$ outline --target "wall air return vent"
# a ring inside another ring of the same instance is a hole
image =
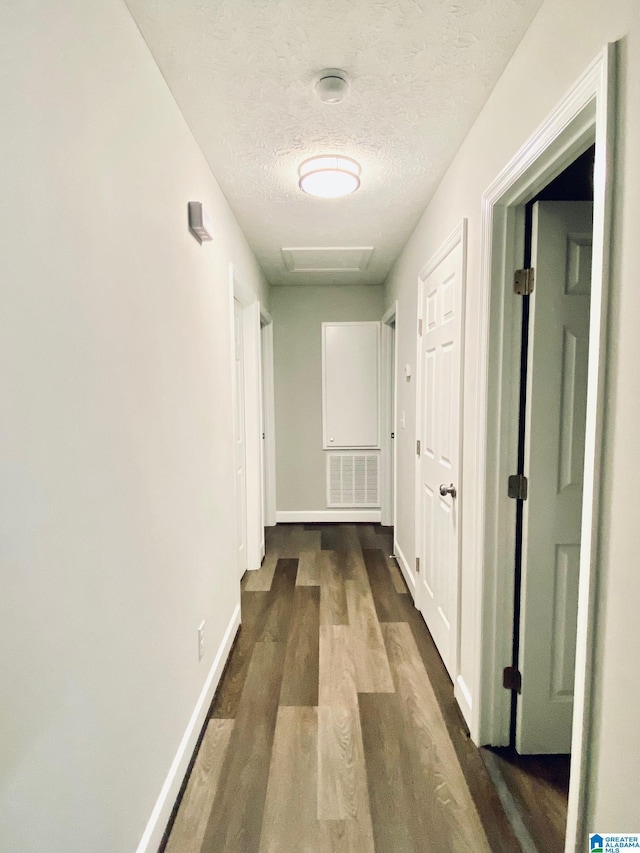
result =
[[[331,508],[350,507],[365,507],[376,508],[380,506],[379,489],[379,453],[333,453],[327,453],[326,473],[327,477],[327,507]]]
[[[374,247],[291,247],[281,249],[287,271],[292,272],[366,272]]]

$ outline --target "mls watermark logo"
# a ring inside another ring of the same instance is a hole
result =
[[[602,834],[594,833],[589,835],[589,853],[626,853],[627,850],[635,849],[640,850],[640,834]]]

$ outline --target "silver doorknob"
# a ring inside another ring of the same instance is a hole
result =
[[[445,484],[441,484],[439,488],[440,495],[444,497],[444,496],[449,495],[454,498],[456,497],[457,491],[453,484],[446,486]]]

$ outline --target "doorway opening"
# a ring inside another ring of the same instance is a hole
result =
[[[565,591],[565,602],[572,602],[576,627],[575,666],[571,669],[571,655],[561,654],[553,664],[565,683],[546,681],[543,694],[563,693],[569,671],[574,675],[570,778],[565,851],[574,850],[587,839],[586,809],[591,743],[591,708],[596,685],[593,678],[594,632],[597,596],[600,475],[605,382],[606,330],[613,146],[614,45],[607,46],[593,62],[549,116],[508,163],[483,195],[483,259],[481,287],[485,302],[482,308],[480,335],[486,379],[485,393],[478,395],[478,422],[483,425],[479,442],[479,470],[476,499],[478,548],[482,561],[478,618],[481,625],[478,669],[480,701],[470,722],[475,743],[500,747],[509,745],[513,716],[509,688],[517,687],[517,672],[513,671],[513,624],[516,511],[524,483],[517,476],[511,489],[520,438],[521,297],[514,296],[514,271],[523,267],[525,206],[595,143],[589,326],[586,362],[586,402],[579,544],[554,540],[555,563],[565,562],[567,578],[570,564],[577,562],[577,592]],[[523,561],[527,539],[536,540],[527,526],[534,518],[530,505],[522,521]],[[520,617],[519,661],[524,654],[526,618]],[[556,612],[540,609],[551,621],[550,636],[557,622]],[[558,440],[572,439],[572,434],[559,433]]]
[[[527,477],[527,499],[516,499],[513,645],[512,668],[521,673],[523,658],[528,656],[526,631],[541,633],[544,616],[534,621],[526,610],[528,585],[545,581],[539,601],[553,603],[552,586],[571,612],[555,612],[548,626],[559,646],[551,649],[550,666],[562,667],[545,680],[556,684],[556,698],[562,706],[572,706],[577,608],[570,608],[577,599],[586,411],[593,205],[593,173],[595,153],[594,144],[524,206],[524,268],[534,270],[534,292],[522,296],[522,314],[518,427],[517,476]],[[522,753],[570,753],[570,713],[563,714],[563,733],[549,736],[549,717],[554,708],[546,708],[546,724],[538,721],[539,735],[523,730],[536,724],[523,710],[528,690],[520,699],[522,687],[511,691],[510,745]],[[536,651],[545,655],[550,650],[537,644]],[[565,657],[555,659],[554,652]],[[531,679],[523,687],[530,689]]]
[[[524,206],[524,232],[516,237],[523,242],[524,269],[532,270],[533,290],[521,296],[520,374],[518,408],[518,447],[513,469],[527,486],[516,502],[513,601],[513,644],[510,674],[517,674],[511,693],[509,747],[481,752],[509,813],[518,813],[522,843],[553,851],[564,850],[570,770],[577,621],[577,609],[587,389],[595,145],[591,146]]]

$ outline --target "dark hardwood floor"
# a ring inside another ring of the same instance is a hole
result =
[[[482,747],[480,753],[501,797],[505,810],[520,839],[524,851],[545,851],[549,853],[563,853],[566,831],[570,760],[570,755],[535,755],[521,756],[512,748],[492,748]]]
[[[242,625],[211,708],[210,715],[185,791],[161,849],[167,853],[262,853],[321,853],[335,851],[390,853],[489,851],[515,853],[523,849],[503,808],[482,753],[471,742],[453,696],[453,688],[419,612],[415,608],[391,552],[391,531],[378,525],[279,525],[268,530],[267,554],[261,570],[246,574],[242,586]]]

